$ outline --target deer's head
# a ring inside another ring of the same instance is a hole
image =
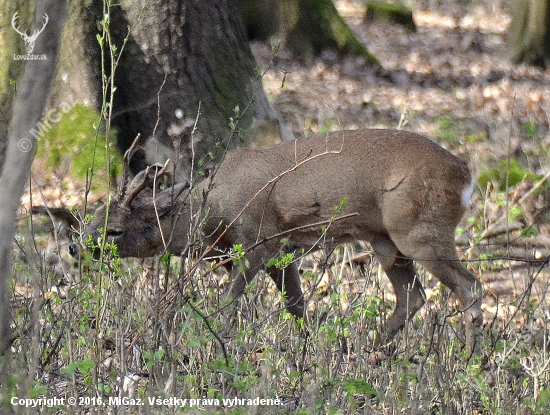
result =
[[[163,166],[156,164],[137,174],[129,186],[123,185],[114,199],[98,209],[88,227],[83,238],[87,244],[91,238],[94,256],[99,258],[102,235],[107,244],[115,243],[119,257],[148,257],[162,252],[166,247],[174,217],[177,200],[185,189],[189,187],[188,182],[172,184],[168,187],[162,188],[162,176],[169,176],[166,172],[168,162]],[[73,253],[79,251],[73,246]]]

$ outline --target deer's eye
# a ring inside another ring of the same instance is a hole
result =
[[[108,230],[106,234],[106,236],[114,237],[118,237],[123,235],[123,231],[115,230]]]

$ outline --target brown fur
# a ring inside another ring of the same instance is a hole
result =
[[[189,235],[190,223],[204,220],[201,230],[206,246],[216,243],[218,249],[226,250],[239,243],[245,248],[259,244],[245,256],[250,265],[244,274],[234,267],[228,297],[236,299],[243,293],[245,286],[268,261],[283,251],[314,248],[323,240],[330,245],[361,240],[369,242],[394,288],[397,299],[396,309],[387,325],[385,339],[391,339],[424,303],[424,294],[413,265],[414,260],[435,276],[457,295],[466,311],[470,348],[472,341],[472,326],[480,326],[482,322],[480,281],[458,260],[454,243],[454,231],[465,210],[463,200],[471,187],[472,179],[466,163],[424,137],[410,132],[389,130],[360,130],[333,132],[261,149],[245,149],[229,153],[216,171],[188,194],[183,183],[157,193],[155,201],[167,247],[163,246],[151,193],[111,205],[107,237],[116,243],[121,256],[146,257],[167,250],[178,255],[196,236]],[[303,317],[305,309],[299,274],[294,263],[283,270],[268,267],[267,272],[274,280],[279,290],[286,292],[287,308],[294,316]],[[87,231],[96,237],[105,220],[104,208],[99,209]],[[283,235],[290,241],[285,247],[279,242]],[[335,210],[345,198],[345,203],[336,214]]]

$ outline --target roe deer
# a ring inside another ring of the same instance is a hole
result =
[[[316,248],[321,240],[330,245],[361,240],[370,242],[377,258],[392,284],[397,298],[395,309],[385,329],[384,340],[390,340],[424,303],[425,294],[415,272],[413,261],[421,265],[455,293],[464,308],[468,349],[472,349],[474,328],[482,325],[481,282],[460,263],[455,248],[455,229],[467,207],[473,188],[473,180],[466,163],[426,138],[410,132],[391,130],[359,130],[328,133],[260,149],[244,149],[228,153],[215,172],[193,189],[186,190],[188,183],[178,183],[154,194],[150,182],[157,177],[148,170],[137,175],[129,189],[111,204],[106,232],[106,241],[116,243],[120,257],[148,257],[166,250],[178,255],[192,242],[227,250],[237,243],[246,248],[247,270],[233,266],[228,297],[235,300],[243,293],[246,285],[267,262],[281,252],[294,252],[299,248]],[[298,268],[292,263],[285,268],[268,267],[266,271],[275,282],[278,289],[285,292],[288,311],[298,317],[304,316],[305,308]],[[100,207],[86,232],[96,241],[105,222],[105,207]],[[191,223],[201,223],[200,236],[190,234]],[[334,209],[345,199],[341,212]],[[280,244],[283,236],[288,242]]]

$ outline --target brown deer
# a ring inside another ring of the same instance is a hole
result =
[[[140,173],[109,207],[106,242],[115,242],[120,257],[146,257],[167,251],[178,255],[192,243],[203,243],[205,247],[227,250],[240,243],[246,251],[247,268],[234,266],[231,272],[232,283],[227,297],[237,299],[259,270],[265,269],[281,292],[285,292],[288,311],[298,317],[304,316],[305,306],[298,269],[293,262],[284,269],[266,266],[268,260],[282,253],[318,247],[322,243],[332,245],[360,240],[370,242],[376,256],[392,284],[397,298],[395,309],[385,330],[384,340],[390,340],[424,303],[425,294],[415,272],[413,261],[421,265],[455,293],[463,306],[467,331],[467,346],[471,351],[475,338],[474,329],[482,325],[481,297],[482,293],[480,281],[460,263],[455,248],[455,229],[467,207],[473,188],[473,180],[466,163],[426,138],[410,132],[391,130],[359,130],[328,133],[260,149],[244,149],[228,153],[225,159],[210,176],[192,189],[187,183],[178,183],[162,191],[152,184],[162,172],[148,170]],[[100,207],[86,232],[96,240],[100,237],[99,228],[104,227],[107,207]],[[201,229],[193,234],[190,229]]]

